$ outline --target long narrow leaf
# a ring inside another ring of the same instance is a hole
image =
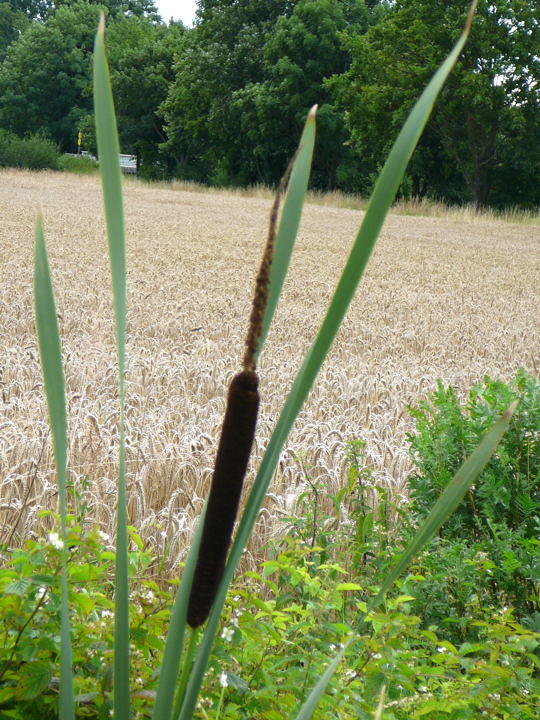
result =
[[[371,601],[368,606],[368,610],[372,610],[382,602],[385,594],[390,588],[396,579],[433,536],[446,520],[455,510],[471,485],[481,472],[491,457],[507,428],[518,401],[515,401],[491,429],[486,433],[478,446],[458,471],[437,501],[428,516],[411,541],[395,566],[385,578],[377,595]]]
[[[403,176],[406,166],[426,123],[438,93],[451,70],[464,45],[469,32],[476,1],[472,5],[464,32],[413,108],[394,145],[376,184],[365,216],[327,312],[316,338],[304,361],[286,401],[262,461],[238,529],[206,629],[201,643],[188,688],[180,720],[191,720],[218,625],[220,615],[232,577],[251,533],[278,462],[285,441],[335,337],[369,259],[379,233]]]
[[[115,115],[105,48],[104,34],[105,24],[103,14],[96,34],[94,52],[94,96],[97,142],[104,201],[113,292],[118,360],[119,399],[120,403],[118,492],[115,585],[115,642],[114,665],[114,706],[115,720],[128,720],[130,715],[129,682],[129,599],[127,545],[127,516],[126,507],[124,393],[126,314],[126,289],[124,223],[118,140]]]
[[[269,292],[268,300],[263,320],[262,332],[254,360],[258,360],[273,317],[287,272],[298,229],[310,174],[316,131],[316,105],[309,112],[300,141],[296,158],[293,165],[277,233],[274,256],[270,273]]]
[[[34,293],[36,324],[40,356],[45,388],[52,439],[58,486],[62,543],[61,606],[60,639],[61,637],[59,720],[74,720],[72,665],[72,652],[69,627],[67,567],[66,521],[67,447],[67,424],[64,375],[62,365],[60,336],[57,319],[55,302],[41,218],[37,218],[35,233]]]

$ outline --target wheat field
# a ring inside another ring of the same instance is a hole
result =
[[[413,428],[406,408],[433,390],[437,377],[464,392],[485,374],[509,380],[519,366],[538,372],[538,279],[540,227],[471,216],[464,219],[391,215],[333,348],[288,441],[249,548],[247,560],[257,558],[269,537],[282,532],[309,480],[334,494],[347,475],[346,442],[363,438],[376,483],[385,486],[399,502],[406,502],[406,478],[410,468],[405,434]],[[230,379],[240,367],[255,275],[266,237],[270,199],[223,192],[202,193],[130,181],[125,183],[128,279],[127,446],[129,517],[149,548],[171,568],[183,558],[207,491]],[[78,515],[114,535],[118,408],[112,304],[99,178],[65,174],[4,170],[0,172],[2,268],[0,291],[1,334],[0,541],[15,545],[30,537],[41,537],[52,522],[39,511],[56,508],[57,496],[34,328],[32,298],[33,225],[37,211],[42,210],[56,293],[64,353],[69,416],[70,472]],[[291,384],[318,327],[363,214],[359,211],[309,204],[304,215],[284,292],[259,365],[261,403],[258,430],[247,483],[248,487]]]

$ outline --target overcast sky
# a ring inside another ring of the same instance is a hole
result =
[[[156,5],[163,20],[167,22],[171,17],[182,20],[185,25],[191,26],[195,15],[196,5],[196,0],[156,0]]]

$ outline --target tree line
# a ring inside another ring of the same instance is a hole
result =
[[[470,0],[199,0],[195,27],[161,20],[153,0],[5,0],[0,3],[0,128],[20,136],[39,133],[55,141],[63,152],[75,152],[78,133],[83,132],[83,147],[95,151],[91,85],[92,43],[100,10],[107,14],[107,41],[122,151],[138,155],[141,175],[151,179],[176,177],[216,185],[276,184],[296,145],[309,106],[318,103],[318,139],[311,184],[314,188],[368,194],[409,109],[460,33]],[[452,203],[474,202],[478,206],[535,208],[540,204],[539,20],[537,0],[480,0],[470,40],[438,103],[411,162],[400,192],[404,197],[428,197]]]

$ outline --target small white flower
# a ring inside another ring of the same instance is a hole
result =
[[[152,602],[154,599],[154,594],[152,590],[148,590],[143,596],[143,598],[149,602]]]
[[[97,533],[101,540],[102,540],[105,542],[110,543],[111,539],[109,534],[100,530],[98,530],[98,533]]]
[[[167,539],[167,532],[165,531],[161,531],[160,534],[161,538],[165,540]]]
[[[104,618],[113,617],[113,612],[107,609],[106,609],[101,612],[101,617]]]
[[[141,677],[137,677],[139,678],[136,678],[136,684],[140,686],[144,685],[143,684],[143,679]]]
[[[44,598],[44,597],[47,593],[48,589],[49,588],[41,586],[37,588],[35,596],[36,600],[40,600]]]
[[[232,627],[224,627],[221,634],[221,638],[225,640],[226,642],[230,642],[232,639],[234,632],[234,628]]]
[[[54,532],[50,533],[49,532],[48,538],[50,543],[55,549],[59,550],[63,549],[64,545],[63,541],[60,539],[58,533]]]
[[[377,660],[382,658],[382,655],[380,653],[376,653],[373,655],[373,659]]]
[[[425,686],[420,686],[419,690],[421,691],[419,692],[426,693],[428,690],[429,689]]]
[[[437,647],[437,652],[441,653],[445,653],[447,652],[447,648],[440,646]]]
[[[228,679],[227,674],[226,672],[222,672],[220,675],[219,681],[222,687],[224,688],[228,687]]]

